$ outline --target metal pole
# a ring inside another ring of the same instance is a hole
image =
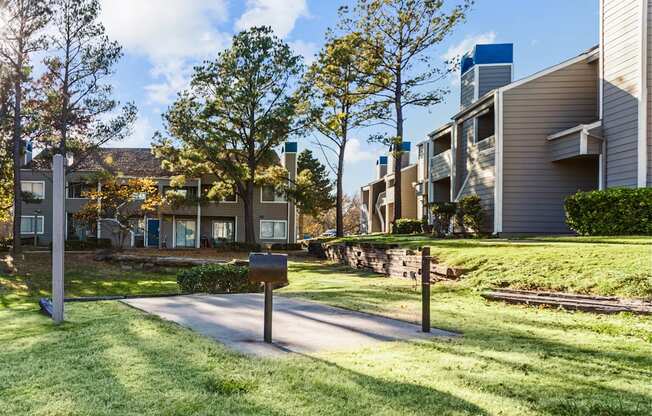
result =
[[[64,160],[62,155],[58,154],[53,157],[53,224],[52,257],[52,283],[53,319],[56,324],[61,323],[64,319],[64,229],[65,225],[64,194]]]
[[[264,310],[264,343],[272,343],[272,320],[273,298],[272,296],[273,292],[273,288],[272,283],[268,282],[264,282],[264,303],[265,301]]]
[[[425,246],[422,250],[422,263],[421,267],[422,283],[422,332],[429,333],[431,328],[430,321],[430,252],[430,248]]]

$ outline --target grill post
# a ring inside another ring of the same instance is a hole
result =
[[[431,260],[429,247],[423,247],[421,252],[422,254],[421,270],[422,300],[422,332],[429,333],[431,329],[430,320],[430,260]]]
[[[272,321],[273,299],[273,287],[271,282],[265,282],[264,285],[264,343],[272,343]]]

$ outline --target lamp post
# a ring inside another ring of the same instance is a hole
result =
[[[41,213],[41,211],[39,210],[35,210],[34,213],[34,247],[37,247],[38,245],[38,217]]]

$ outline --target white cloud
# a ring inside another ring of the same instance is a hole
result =
[[[460,42],[450,46],[448,50],[442,55],[442,58],[450,62],[456,62],[466,53],[472,50],[475,45],[480,44],[488,44],[495,43],[497,35],[492,31],[480,34],[467,36]],[[459,75],[459,69],[451,74],[452,84],[456,86],[460,84]]]
[[[359,139],[349,139],[345,152],[344,158],[346,162],[357,162],[373,160],[375,156],[371,149],[363,149],[362,144]]]
[[[242,30],[250,28],[254,26],[271,26],[279,37],[284,38],[292,31],[298,18],[309,16],[308,8],[306,0],[247,0],[247,7],[245,12],[236,22],[234,27],[238,30]]]
[[[289,42],[290,47],[298,54],[303,56],[306,64],[311,64],[315,59],[315,55],[317,54],[318,48],[317,44],[312,42],[307,42],[300,40]]]
[[[150,102],[160,104],[167,104],[177,91],[186,86],[192,64],[199,60],[213,56],[228,44],[229,36],[219,31],[216,26],[227,21],[228,16],[226,0],[102,0],[102,19],[110,38],[119,42],[127,52],[144,56],[153,64],[152,76],[159,80],[146,88]]]
[[[155,129],[150,121],[147,117],[140,116],[134,124],[132,134],[121,141],[114,141],[107,144],[107,147],[134,147],[141,148],[150,147],[152,137],[153,137]]]
[[[448,60],[453,60],[459,58],[467,52],[468,52],[477,44],[490,44],[495,42],[497,36],[495,32],[491,31],[493,32],[489,32],[476,35],[472,35],[468,36],[460,42],[449,47],[449,48],[442,57]]]

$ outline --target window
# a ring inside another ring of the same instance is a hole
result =
[[[68,183],[67,194],[67,199],[78,199],[87,198],[83,195],[93,190],[93,186],[85,183]]]
[[[277,192],[275,188],[271,186],[263,186],[261,189],[261,202],[286,202],[285,194],[284,196],[281,192]]]
[[[494,136],[495,132],[495,118],[493,108],[488,111],[478,116],[474,121],[474,138],[476,143]]]
[[[176,220],[176,226],[175,247],[195,247],[195,234],[196,226],[195,221],[191,220]]]
[[[232,242],[235,241],[235,219],[221,219],[213,222],[213,238],[216,240],[224,240]]]
[[[36,234],[44,234],[44,216],[21,216],[21,234],[28,235],[33,235],[35,232],[35,224],[36,226]]]
[[[24,193],[29,193],[37,199],[45,199],[45,183],[42,181],[21,181],[21,191]]]
[[[232,193],[219,199],[219,202],[221,202],[233,203],[237,202],[237,196],[234,189]],[[206,198],[208,198],[209,193],[213,187],[212,185],[203,185],[202,188],[202,196]],[[210,200],[210,202],[218,202],[217,200]]]
[[[268,240],[287,239],[287,221],[283,220],[261,220],[260,225],[260,238]]]
[[[197,195],[197,187],[180,187],[178,188],[169,186],[165,186],[163,190],[164,195],[171,193],[181,196],[185,198],[195,198]]]
[[[133,195],[133,199],[136,201],[145,201],[147,196],[145,192],[139,192],[134,194]]]
[[[66,239],[71,240],[80,240],[84,241],[89,237],[95,236],[97,234],[96,229],[96,224],[89,224],[83,221],[76,219],[73,213],[67,213],[67,230]]]

